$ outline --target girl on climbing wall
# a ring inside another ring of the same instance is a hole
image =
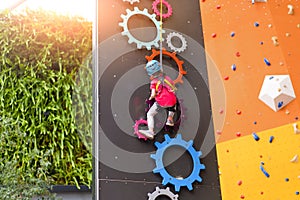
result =
[[[151,94],[148,100],[155,99],[155,101],[147,113],[147,118],[148,130],[139,130],[140,133],[149,139],[153,139],[155,134],[154,131],[154,116],[158,113],[157,110],[160,107],[167,109],[168,113],[168,117],[166,123],[166,125],[170,126],[174,126],[173,116],[175,112],[177,99],[175,94],[176,88],[174,83],[171,78],[165,75],[159,62],[155,60],[152,60],[147,63],[145,68],[151,80],[150,85]]]

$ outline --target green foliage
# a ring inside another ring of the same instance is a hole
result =
[[[19,159],[9,160],[5,158],[0,158],[0,199],[3,200],[19,199],[26,200],[32,200],[33,197],[39,197],[39,199],[47,199],[52,200],[56,199],[56,195],[49,192],[49,187],[51,176],[46,180],[32,176],[35,172],[34,169],[28,169],[24,172],[18,168],[19,164]],[[0,125],[2,133],[0,137],[0,141],[1,147],[4,144],[16,146],[21,140],[27,140],[26,135],[20,132],[19,125],[18,123],[12,123],[12,121],[0,119]],[[45,174],[51,164],[45,159],[41,157],[40,161],[41,165],[39,169],[40,172]],[[35,152],[31,152],[31,157],[35,157]],[[5,151],[2,147],[0,152],[4,152]]]
[[[50,199],[48,200],[56,199],[55,194],[50,193],[48,187],[48,183],[40,179],[34,177],[24,176],[22,174],[19,170],[15,168],[15,162],[10,162],[0,166],[0,182],[2,186],[0,188],[0,199],[3,200],[19,199],[26,200],[31,200],[35,197],[39,197],[39,199]]]
[[[91,185],[92,175],[91,134],[92,130],[92,75],[91,66],[92,24],[77,17],[71,18],[44,11],[32,11],[28,10],[24,13],[15,15],[0,13],[0,115],[2,124],[0,126],[0,157],[4,159],[4,163],[16,162],[18,171],[35,180],[39,179],[49,181],[53,184],[74,185]],[[6,127],[18,125],[18,132]]]

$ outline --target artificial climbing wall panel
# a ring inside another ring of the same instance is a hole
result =
[[[296,157],[300,154],[300,141],[297,124],[299,119],[300,105],[300,72],[299,61],[300,53],[299,49],[300,39],[300,6],[298,0],[281,1],[277,0],[254,2],[247,0],[238,1],[202,0],[200,4],[209,78],[210,92],[211,96],[220,175],[221,192],[223,200],[242,199],[299,199],[300,185],[300,164]],[[269,104],[274,103],[275,110],[258,98],[266,76],[268,81],[277,81],[278,75],[287,75],[292,85],[286,84],[268,86],[264,96]],[[286,99],[282,93],[287,87],[293,99],[285,105]],[[269,141],[272,135],[274,140]]]
[[[158,133],[153,141],[139,139],[134,133],[138,121],[146,118],[147,103],[145,101],[149,96],[149,78],[144,69],[146,62],[151,58],[159,60],[160,49],[159,18],[155,16],[152,5],[156,2],[159,11],[159,1],[140,0],[142,1],[98,0],[98,8],[99,92],[99,168],[100,200],[106,200],[111,199],[115,200],[166,199],[195,200],[200,198],[204,200],[217,200],[221,198],[214,132],[208,81],[207,62],[204,48],[199,0],[192,0],[188,3],[184,1],[163,1],[163,13],[169,13],[167,17],[163,19],[163,53],[162,60],[164,72],[172,78],[180,77],[177,86],[178,108],[176,114],[176,126],[172,128],[164,126],[166,115],[160,108],[155,127]],[[177,145],[167,148],[162,158],[152,159],[160,147],[173,143],[169,141],[182,142],[183,146]],[[163,163],[168,173],[174,178],[170,179],[152,171],[156,168],[156,160]],[[180,34],[170,40],[171,46],[166,43],[169,34]],[[175,181],[183,183],[177,191]],[[194,159],[200,160],[201,164],[195,164]],[[184,149],[192,145],[195,152],[190,149]],[[172,183],[162,184],[171,180]],[[191,179],[186,177],[192,174]],[[164,53],[166,51],[171,54]]]

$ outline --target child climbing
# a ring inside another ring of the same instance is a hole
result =
[[[166,125],[170,126],[174,126],[173,116],[175,112],[177,99],[175,93],[176,88],[174,83],[171,78],[165,75],[159,62],[155,60],[152,60],[147,63],[145,68],[151,80],[150,85],[151,94],[148,100],[155,99],[155,101],[147,113],[148,130],[139,130],[140,133],[149,139],[153,139],[155,135],[154,128],[154,116],[158,113],[157,110],[159,107],[167,109],[168,113],[168,117],[166,123]]]

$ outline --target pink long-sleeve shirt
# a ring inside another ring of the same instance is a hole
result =
[[[175,105],[176,103],[176,97],[175,93],[169,84],[161,82],[157,88],[157,85],[159,81],[159,79],[158,78],[154,78],[151,82],[150,85],[150,89],[157,89],[155,99],[158,104],[163,107],[171,107]],[[173,80],[170,77],[166,76],[164,78],[175,87],[174,84]]]

